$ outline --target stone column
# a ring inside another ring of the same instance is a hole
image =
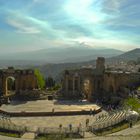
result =
[[[81,95],[80,82],[80,75],[78,78],[78,91],[79,97]]]
[[[65,84],[64,82],[65,88],[65,92],[64,90],[65,93],[63,94],[68,94],[68,89],[69,85],[68,78],[66,75],[65,80]]]
[[[73,87],[73,94],[75,91],[75,77],[73,75],[73,81],[72,79]]]
[[[80,83],[81,85],[80,79],[80,75],[78,78],[78,90],[81,91],[80,87],[81,87]]]
[[[2,88],[3,96],[6,96],[7,94],[7,83],[5,75],[2,80]]]
[[[18,84],[19,82],[19,78],[17,77],[15,77],[15,91],[18,92],[19,88]]]

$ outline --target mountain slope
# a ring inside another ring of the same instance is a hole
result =
[[[76,63],[70,63],[56,64],[46,65],[38,67],[46,76],[50,75],[54,77],[55,78],[59,77],[62,71],[66,69],[82,68],[80,67],[84,66],[88,66],[92,65],[95,66],[96,61],[95,59],[97,58],[93,59],[89,61],[80,62]],[[106,58],[106,63],[108,63],[113,62],[113,63],[119,60],[122,61],[122,60],[124,61],[135,60],[139,59],[137,58],[140,57],[140,49],[135,49],[130,51],[129,51],[125,53],[114,57],[108,58]]]
[[[99,56],[107,57],[111,57],[119,55],[123,53],[122,51],[113,49],[96,49],[85,47],[70,47],[66,48],[50,48],[36,51],[24,52],[20,53],[8,54],[0,55],[0,59],[3,60],[5,60],[6,57],[6,60],[18,60],[35,61],[42,61],[48,63],[62,63],[75,62],[79,62],[92,60]]]
[[[132,50],[117,56],[112,58],[112,59],[119,60],[127,61],[132,60],[137,60],[140,56],[140,48],[137,48]]]
[[[17,67],[23,68],[27,67],[25,68],[37,68],[41,70],[41,71],[44,75],[45,76],[51,76],[56,79],[60,79],[60,76],[63,70],[64,71],[65,69],[69,69],[80,68],[83,66],[87,66],[94,65],[95,67],[96,60],[95,62],[96,58],[94,58],[95,57],[96,57],[95,53],[93,57],[93,55],[90,56],[90,61],[86,61],[86,59],[85,57],[83,62],[71,63],[61,63],[63,62],[56,64],[47,64],[47,58],[45,62],[41,61],[40,62],[36,60],[32,61],[21,61],[15,60],[15,62],[17,62],[18,63],[14,63]],[[119,60],[124,60],[126,61],[134,59],[135,61],[139,56],[140,58],[140,49],[136,49],[132,50],[123,54],[116,56],[117,57],[106,58],[106,63],[111,61],[114,62],[115,62]],[[56,55],[58,50],[51,50],[50,49],[50,53],[52,51],[54,54],[54,51],[55,51]],[[13,60],[9,61],[10,62],[10,66],[12,66],[12,65],[14,61],[13,62],[11,61]],[[97,58],[99,56],[103,56],[97,54]],[[101,49],[100,52],[101,50],[100,54],[103,53]],[[1,61],[0,60],[0,64],[2,64]],[[4,63],[3,63],[4,66],[6,64]],[[63,50],[62,48],[61,52]],[[41,52],[43,51],[42,49]],[[45,51],[44,52],[46,55]],[[8,61],[7,64],[8,66]],[[70,47],[69,49],[71,49]],[[68,55],[67,53],[66,55]],[[87,55],[86,57],[88,57]],[[105,51],[104,52],[105,54]],[[17,66],[18,65],[20,66]]]

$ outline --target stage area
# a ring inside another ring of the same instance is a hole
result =
[[[51,101],[45,100],[36,100],[38,101],[34,101],[22,102],[14,101],[7,105],[3,105],[2,104],[1,109],[8,112],[27,112],[25,111],[30,112],[49,112],[53,111],[57,112],[62,111],[80,111],[84,110],[89,111],[90,109],[94,110],[98,110],[100,107],[97,105],[84,100],[82,101],[65,101],[63,100],[59,101],[55,100]]]
[[[86,110],[88,111],[92,109],[92,110],[96,110],[100,108],[100,107],[95,104],[91,103],[87,101],[65,101],[63,100],[59,101],[55,100],[51,101],[45,100],[38,100],[36,101],[20,102],[11,102],[11,104],[7,105],[3,105],[2,104],[1,109],[8,112],[20,112],[24,111],[31,112],[50,112],[54,110],[55,112],[64,111],[79,111]],[[84,127],[85,127],[87,118],[89,120],[89,124],[93,123],[95,120],[95,116],[88,114],[90,115],[83,115],[65,116],[60,116],[34,117],[11,117],[11,121],[17,125],[23,125],[33,128],[31,129],[35,129],[38,127],[43,127],[58,128],[61,123],[63,127],[68,127],[70,123],[74,127],[78,127],[81,122],[83,128]],[[103,113],[103,111],[97,114],[98,115],[99,115]]]

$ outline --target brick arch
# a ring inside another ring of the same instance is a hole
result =
[[[8,79],[10,78],[14,78],[15,80],[15,93],[17,89],[17,75],[12,73],[11,74],[7,73],[4,73],[2,77],[2,92],[3,96],[9,96],[8,83]]]
[[[16,78],[13,76],[8,76],[6,79],[6,88],[7,92],[9,91],[13,91],[12,92],[16,90]],[[10,82],[7,80],[12,80],[10,81],[11,83],[11,84],[10,86],[8,82]]]
[[[38,88],[37,79],[35,75],[34,76],[34,71],[32,70],[16,70],[12,68],[7,68],[9,69],[4,69],[0,71],[0,92],[1,96],[8,96],[7,81],[7,80],[9,77],[13,77],[15,80],[15,93],[18,93],[22,91],[23,90],[32,90],[36,88]],[[25,83],[27,84],[24,84]]]

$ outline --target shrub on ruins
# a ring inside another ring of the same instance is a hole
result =
[[[34,72],[37,78],[39,88],[42,89],[46,88],[45,87],[45,80],[43,74],[41,74],[41,72],[37,69],[36,68]]]
[[[140,113],[140,100],[138,98],[134,97],[129,97],[128,99],[124,100],[124,107],[126,108],[130,108],[130,109]]]
[[[47,85],[45,86],[50,88],[55,86],[55,80],[50,76],[45,79],[46,84]]]
[[[60,84],[56,84],[52,87],[47,89],[49,91],[57,91],[61,89],[61,85]]]
[[[62,87],[61,86],[60,84],[56,84],[53,88],[53,90],[58,90]]]

